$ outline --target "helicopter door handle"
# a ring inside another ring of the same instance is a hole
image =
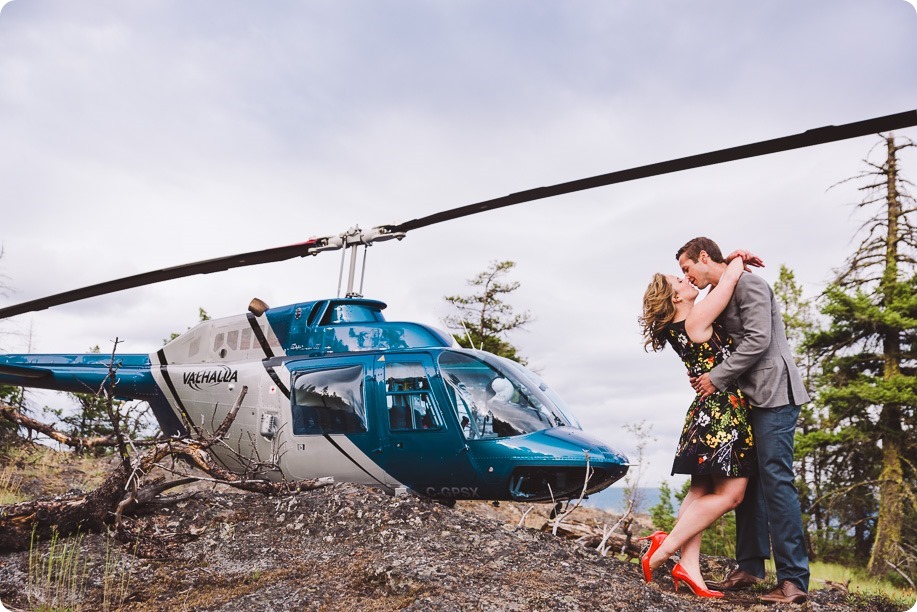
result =
[[[400,449],[404,446],[402,442],[396,442],[395,445],[395,447]]]

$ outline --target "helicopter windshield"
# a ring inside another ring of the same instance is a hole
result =
[[[559,426],[577,426],[545,391],[535,375],[520,365],[484,352],[462,352],[444,351],[439,358],[439,365],[464,434],[468,439],[497,438],[521,435]]]
[[[523,380],[528,380],[530,384],[546,395],[553,404],[563,415],[570,425],[578,429],[582,429],[580,424],[571,411],[563,399],[551,388],[544,383],[539,376],[518,362],[492,354],[485,354],[489,360],[495,360],[506,368],[513,369]]]

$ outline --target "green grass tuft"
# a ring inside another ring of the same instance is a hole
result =
[[[908,611],[917,601],[917,591],[897,586],[887,581],[870,576],[865,570],[837,564],[817,561],[810,563],[810,590],[824,589],[827,582],[846,584],[853,600],[859,597],[877,596],[886,598],[894,604]],[[775,568],[772,560],[767,560],[766,569],[771,579],[775,579]]]

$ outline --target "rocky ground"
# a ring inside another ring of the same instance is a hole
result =
[[[596,550],[533,528],[544,521],[544,507],[528,516],[527,526],[517,526],[523,509],[515,504],[464,503],[451,508],[411,495],[392,497],[373,489],[347,484],[339,484],[287,497],[271,497],[222,489],[200,490],[191,499],[128,520],[125,541],[112,543],[100,534],[87,534],[78,542],[42,542],[30,552],[0,555],[0,601],[11,610],[43,608],[157,610],[624,610],[776,610],[758,603],[753,595],[732,594],[719,601],[698,599],[689,592],[674,592],[670,578],[661,570],[651,585],[644,584],[637,564],[599,555]],[[806,606],[789,606],[785,609],[832,610],[902,610],[879,599],[852,599],[837,591],[818,590]],[[604,520],[596,510],[577,509],[591,522]],[[725,570],[712,561],[707,571],[711,576]],[[69,569],[68,577],[58,578],[53,568]]]

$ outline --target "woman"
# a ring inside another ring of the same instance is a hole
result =
[[[755,467],[755,453],[747,403],[738,388],[733,385],[706,397],[696,396],[688,411],[671,473],[691,474],[691,486],[679,510],[677,522],[671,533],[657,532],[647,538],[652,544],[642,560],[645,581],[652,581],[652,572],[681,548],[681,559],[672,572],[676,592],[680,581],[686,583],[697,596],[722,597],[723,593],[707,589],[698,564],[703,530],[742,501],[749,476]],[[656,273],[644,295],[642,323],[645,348],[660,351],[669,343],[682,359],[692,377],[708,372],[727,357],[733,341],[721,331],[714,321],[725,308],[746,265],[761,265],[760,259],[746,252],[736,252],[719,282],[702,301],[695,304],[699,291],[685,279]]]

